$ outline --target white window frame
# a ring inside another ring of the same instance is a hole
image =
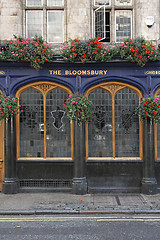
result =
[[[118,6],[125,7],[132,6],[132,0],[131,1],[131,3],[127,5],[123,5],[119,4],[120,5],[116,4],[116,0],[115,1],[115,6],[117,7]]]
[[[98,7],[94,12],[94,34],[95,36],[96,25],[95,16],[96,12],[100,9],[103,9],[104,18],[103,25],[103,33],[104,37],[100,39],[102,40],[106,38],[105,24],[105,17],[106,19],[105,14],[105,5],[102,6]]]

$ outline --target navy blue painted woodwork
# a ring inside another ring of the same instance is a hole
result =
[[[6,94],[8,93],[10,96],[14,96],[17,90],[23,86],[30,83],[40,81],[49,81],[61,84],[69,88],[74,93],[78,91],[78,89],[80,93],[85,93],[87,89],[93,86],[104,82],[115,81],[120,82],[127,83],[138,88],[143,94],[154,93],[160,86],[160,63],[149,63],[144,68],[140,67],[133,63],[123,62],[119,62],[97,63],[63,63],[53,62],[52,64],[48,64],[44,65],[42,69],[38,71],[32,68],[26,63],[22,63],[0,62],[0,73],[3,71],[6,74],[0,74],[0,89]],[[102,75],[100,71],[105,71]]]

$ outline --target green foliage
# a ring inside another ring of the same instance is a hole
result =
[[[65,101],[64,106],[67,114],[71,121],[78,121],[78,124],[80,125],[83,123],[81,122],[86,122],[86,123],[92,120],[93,114],[93,105],[92,101],[91,101],[85,96],[83,96],[77,93],[78,94],[73,95],[69,95],[68,99]]]
[[[3,119],[7,119],[18,114],[24,110],[21,110],[20,112],[20,107],[22,106],[18,105],[18,99],[14,98],[9,97],[11,96],[5,97],[4,98],[1,94],[0,97],[0,120]]]
[[[153,118],[155,123],[160,122],[160,100],[159,96],[155,97],[151,97],[150,95],[145,97],[140,101],[138,108],[137,106],[137,113],[143,121],[146,117]]]

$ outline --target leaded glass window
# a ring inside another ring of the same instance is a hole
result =
[[[45,84],[36,84],[32,87],[28,88],[21,93],[19,97],[19,102],[22,107],[23,112],[20,114],[19,123],[20,127],[19,138],[19,142],[20,144],[18,152],[18,158],[27,158],[56,159],[72,159],[73,146],[71,146],[73,132],[71,135],[72,128],[70,127],[70,123],[69,119],[65,113],[64,102],[68,96],[68,92],[60,88],[53,85]]]
[[[116,42],[122,42],[123,40],[123,38],[130,38],[131,36],[131,28],[132,24],[131,26],[132,18],[132,11],[126,11],[128,10],[123,11],[119,10],[120,11],[116,11]]]
[[[21,93],[20,98],[20,105],[22,105],[22,107],[23,113],[21,113],[20,118],[20,156],[23,157],[43,157],[44,155],[44,138],[43,131],[41,131],[41,126],[44,125],[43,103],[43,96],[40,92],[35,89],[31,88],[28,89]]]
[[[101,38],[101,41],[106,42],[113,42],[111,41],[119,42],[123,42],[123,38],[132,38],[132,14],[133,10],[132,1],[130,0],[117,0],[113,1],[97,0],[99,1],[94,0],[94,9],[93,7],[94,15],[94,31],[95,37],[97,37]]]
[[[111,94],[105,90],[100,88],[99,88],[89,94],[89,98],[93,101],[94,107],[94,116],[93,121],[89,124],[88,129],[88,138],[89,144],[88,148],[88,153],[90,157],[112,157],[113,153],[112,148],[112,101]]]
[[[122,158],[142,159],[142,142],[140,142],[141,134],[140,128],[142,128],[142,124],[139,118],[136,113],[136,109],[139,103],[141,97],[141,93],[131,89],[123,84],[109,83],[111,84],[103,84],[94,90],[88,91],[90,100],[92,100],[94,105],[94,117],[92,122],[88,124],[87,141],[88,145],[86,148],[87,158],[92,160],[97,159],[124,159]]]
[[[32,38],[36,36],[40,37],[41,36],[44,40],[49,42],[52,43],[60,43],[64,42],[64,0],[26,0],[25,11],[26,38]]]
[[[132,90],[128,88],[125,88],[117,93],[115,97],[115,156],[118,157],[138,157],[139,155],[139,118],[135,112],[136,112],[136,107],[138,106],[139,102],[139,98],[137,93]]]

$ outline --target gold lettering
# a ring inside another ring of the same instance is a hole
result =
[[[76,75],[77,71],[75,70],[73,70],[72,73],[74,75]]]
[[[91,70],[91,75],[94,75],[94,70]]]
[[[105,70],[103,71],[105,75],[107,74],[107,70]]]
[[[52,70],[49,70],[50,76],[52,74]]]
[[[103,71],[101,69],[99,72],[99,75],[103,75]]]
[[[58,70],[58,75],[61,75],[61,70]]]
[[[86,75],[86,70],[82,70],[82,75]]]
[[[65,70],[65,75],[69,75],[69,71],[67,70]]]
[[[90,70],[87,70],[87,75],[90,75]]]
[[[77,71],[78,75],[81,75],[82,71],[81,73],[81,70],[79,70]]]

